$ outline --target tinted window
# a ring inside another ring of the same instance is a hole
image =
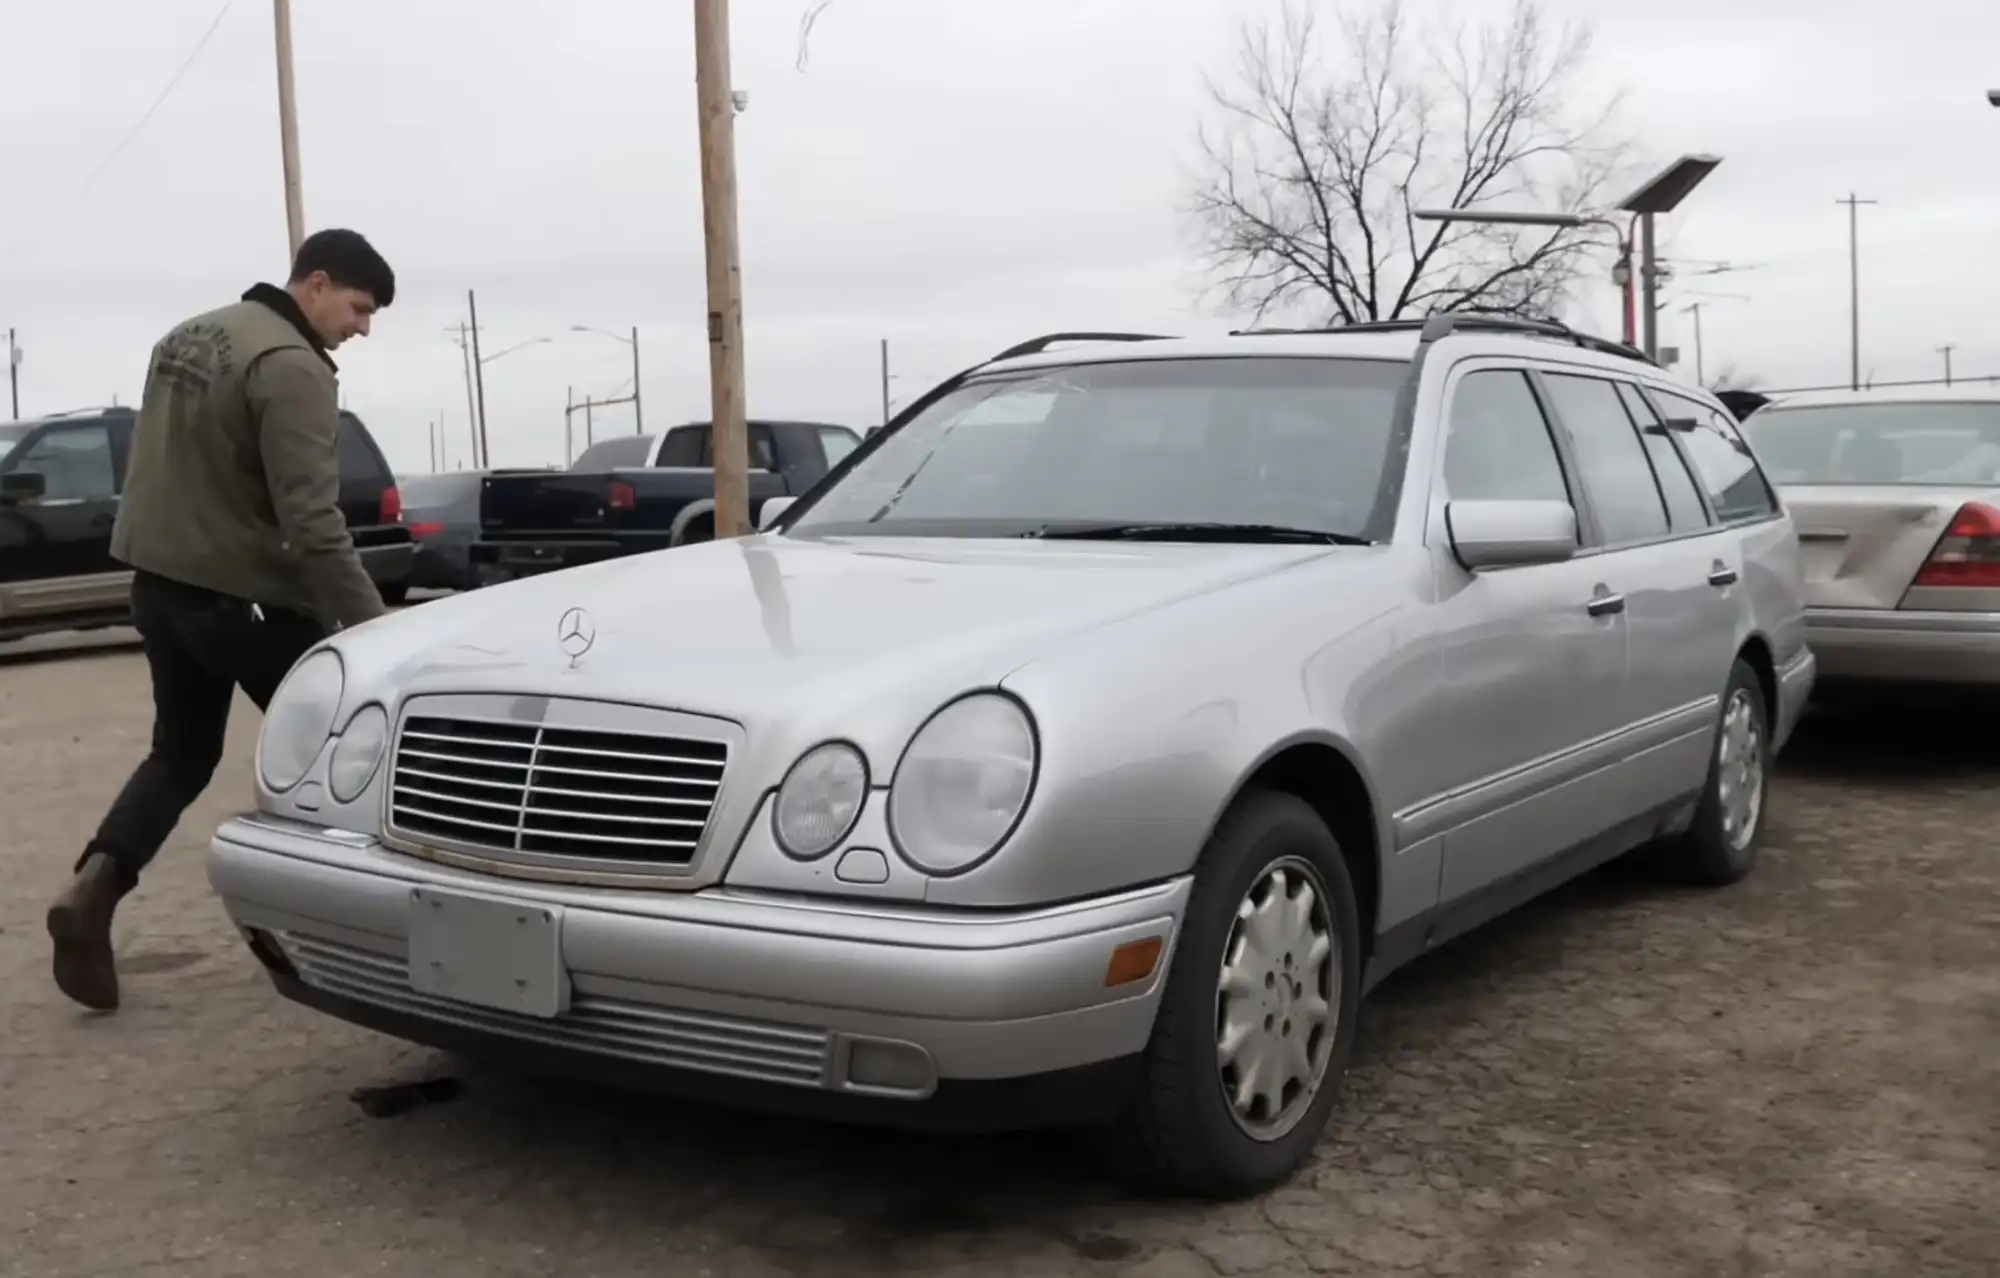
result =
[[[618,437],[594,443],[576,458],[569,468],[575,472],[585,472],[645,466],[652,447],[653,437],[644,435],[632,435]],[[663,465],[692,463],[676,463],[663,460]],[[674,441],[670,434],[669,443]]]
[[[1765,409],[1746,420],[1742,429],[1777,483],[1898,485],[1905,484],[2000,485],[2000,403],[1877,403]]]
[[[1605,544],[1616,545],[1665,534],[1670,528],[1661,492],[1640,437],[1610,380],[1562,374],[1543,375],[1557,413],[1571,440],[1583,488],[1589,495]]]
[[[1632,419],[1639,427],[1643,442],[1666,501],[1673,531],[1689,531],[1707,527],[1710,520],[1694,479],[1676,448],[1667,430],[1634,386],[1621,382],[1616,384],[1619,396]]]
[[[351,414],[341,413],[337,441],[340,467],[343,476],[349,478],[388,479],[386,469],[374,451],[364,426]]]
[[[830,468],[836,465],[857,447],[860,441],[851,431],[834,427],[819,427],[818,432],[827,467]]]
[[[802,513],[790,533],[1003,536],[1063,524],[1183,522],[1266,523],[1366,536],[1401,479],[1401,464],[1390,465],[1394,399],[1409,369],[1406,362],[1353,359],[1232,357],[1091,363],[982,377],[952,390],[903,423]]]
[[[1526,376],[1520,371],[1473,372],[1460,381],[1453,396],[1445,458],[1445,475],[1449,495],[1456,500],[1570,500],[1561,464],[1545,418]]]
[[[39,472],[45,479],[44,501],[115,497],[117,489],[109,428],[101,423],[51,428],[9,460],[8,470]]]
[[[1693,418],[1693,427],[1677,431],[1677,436],[1689,456],[1720,519],[1728,521],[1765,517],[1776,512],[1776,501],[1747,445],[1740,439],[1734,422],[1716,409],[1671,392],[1658,392],[1664,411],[1670,419]]]

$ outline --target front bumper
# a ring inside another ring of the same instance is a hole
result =
[[[1002,913],[817,901],[721,888],[692,893],[577,888],[497,880],[398,855],[371,838],[248,813],[224,824],[211,843],[207,868],[213,888],[287,997],[359,1024],[436,1047],[521,1058],[536,1069],[783,1109],[924,1127],[989,1128],[1109,1118],[1150,1035],[1190,885],[1184,878],[1058,908]],[[414,889],[459,891],[547,910],[557,919],[559,965],[570,990],[565,1009],[550,1017],[475,1005],[418,992],[408,971]],[[1115,949],[1152,938],[1162,941],[1158,962],[1144,980],[1107,989],[1105,971]]]
[[[1807,642],[1818,658],[1820,678],[1826,682],[1964,686],[2000,689],[2000,613],[1839,609],[1807,609],[1805,619]]]

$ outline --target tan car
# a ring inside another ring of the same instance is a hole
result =
[[[2000,690],[2000,388],[1881,392],[1827,392],[1778,398],[1744,420],[1743,431],[1771,475],[1798,528],[1806,575],[1808,641],[1819,661],[1819,690],[1829,696],[1862,693],[1900,697],[1935,691]]]

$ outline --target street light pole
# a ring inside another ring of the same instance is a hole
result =
[[[1850,241],[1850,338],[1851,360],[1851,389],[1860,390],[1858,255],[1858,208],[1865,204],[1871,205],[1878,202],[1871,199],[1861,199],[1851,191],[1849,196],[1835,202],[1848,206]]]
[[[733,130],[738,101],[730,86],[728,0],[693,0],[697,91],[707,274],[708,332],[711,360],[711,441],[715,487],[714,537],[732,538],[749,533],[747,420],[743,351],[743,324],[737,217],[737,182]]]
[[[289,248],[290,255],[295,258],[305,235],[291,31],[291,0],[273,0],[279,117]]]

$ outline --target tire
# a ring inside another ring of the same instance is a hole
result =
[[[1168,1193],[1214,1199],[1242,1198],[1282,1184],[1309,1158],[1337,1101],[1338,1085],[1352,1046],[1360,993],[1360,932],[1353,884],[1342,852],[1326,825],[1307,803],[1287,793],[1248,790],[1225,815],[1198,861],[1191,896],[1137,1088],[1114,1126],[1114,1156],[1127,1174]],[[1307,1082],[1288,1093],[1290,1100],[1275,1116],[1264,1097],[1243,1120],[1227,1090],[1234,1078],[1220,1060],[1224,1015],[1224,961],[1240,953],[1249,978],[1240,997],[1248,1006],[1249,1043],[1286,1044],[1284,1025],[1302,1026],[1312,1013],[1303,992],[1316,983],[1331,1008],[1318,1032],[1304,1031]],[[1294,900],[1300,883],[1312,889],[1318,902],[1310,917],[1325,931],[1331,963],[1320,966],[1315,982],[1303,955],[1274,946],[1269,967],[1256,961],[1256,946],[1245,943],[1250,922],[1239,923],[1238,908],[1265,893],[1281,870]],[[1288,997],[1272,980],[1287,971],[1298,977]],[[1280,1119],[1259,1135],[1250,1131],[1260,1117]]]
[[[711,541],[714,536],[714,523],[712,517],[702,516],[691,521],[684,531],[680,544],[687,545]]]
[[[380,583],[377,589],[385,605],[391,607],[400,607],[407,602],[410,587],[406,581],[397,583]]]
[[[1768,714],[1761,682],[1750,664],[1738,657],[1723,693],[1707,778],[1690,829],[1663,850],[1662,866],[1672,877],[1692,885],[1718,887],[1740,882],[1755,869],[1764,834],[1771,756]]]

